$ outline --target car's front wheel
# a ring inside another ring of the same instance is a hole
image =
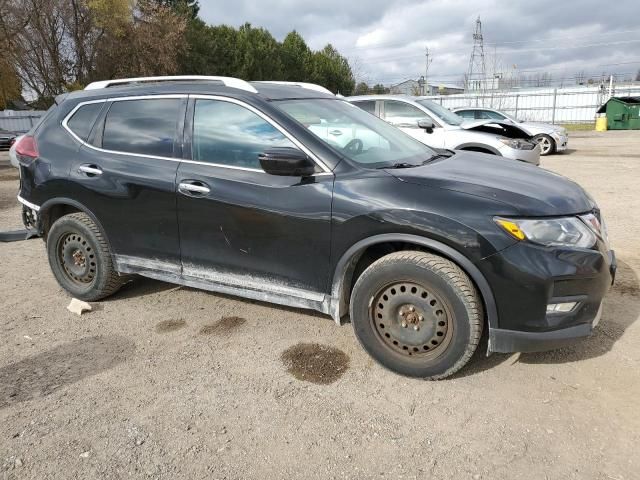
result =
[[[59,218],[52,226],[49,231],[46,239],[48,258],[53,273],[60,286],[76,298],[87,301],[97,301],[114,293],[122,286],[123,280],[115,270],[105,237],[99,228],[86,213],[72,213]]]
[[[545,156],[554,153],[556,148],[555,141],[549,135],[541,134],[534,137],[534,140],[540,145],[541,153],[540,151],[541,156]]]
[[[356,336],[365,349],[375,360],[388,369],[407,376],[434,379],[441,379],[451,375],[466,364],[474,352],[479,342],[483,326],[482,302],[471,280],[456,264],[440,256],[419,251],[403,251],[390,254],[371,264],[356,281],[351,298],[350,313]]]

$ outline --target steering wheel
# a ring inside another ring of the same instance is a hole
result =
[[[357,139],[359,138],[355,138],[348,142],[348,143],[344,148],[343,146],[343,150],[351,153],[356,155],[362,153],[364,145],[362,141],[363,140]]]

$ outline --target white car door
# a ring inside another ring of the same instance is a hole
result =
[[[447,148],[446,136],[446,130],[440,126],[434,118],[426,112],[413,105],[401,101],[391,100],[385,100],[382,111],[382,118],[389,123],[428,146],[435,148]],[[418,127],[418,121],[422,119],[426,119],[430,120],[434,123],[434,127],[431,133],[424,129]]]

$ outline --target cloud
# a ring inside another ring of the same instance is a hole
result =
[[[299,30],[312,48],[320,48],[330,42],[351,61],[359,77],[369,82],[393,83],[425,74],[425,46],[429,47],[433,57],[428,76],[436,82],[458,82],[467,68],[472,46],[472,35],[475,21],[479,14],[483,23],[487,71],[497,64],[497,70],[515,69],[529,73],[549,71],[555,79],[565,79],[568,83],[579,72],[590,74],[610,73],[630,74],[640,69],[640,48],[640,26],[637,22],[637,0],[615,0],[604,5],[598,0],[539,0],[535,2],[524,0],[484,0],[480,2],[457,0],[371,0],[364,2],[337,0],[310,1],[306,0],[237,0],[230,4],[221,0],[201,0],[201,17],[210,24],[224,23],[237,26],[247,22],[267,28],[280,40],[291,30]]]

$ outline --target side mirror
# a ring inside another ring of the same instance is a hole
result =
[[[273,175],[286,176],[305,177],[314,174],[316,168],[315,163],[311,160],[307,154],[295,148],[289,147],[272,147],[259,154],[258,157],[261,166],[266,173]]]
[[[432,120],[428,119],[424,118],[426,119],[422,119],[418,120],[418,127],[422,129],[426,130],[427,133],[432,133],[434,128],[434,124]]]

